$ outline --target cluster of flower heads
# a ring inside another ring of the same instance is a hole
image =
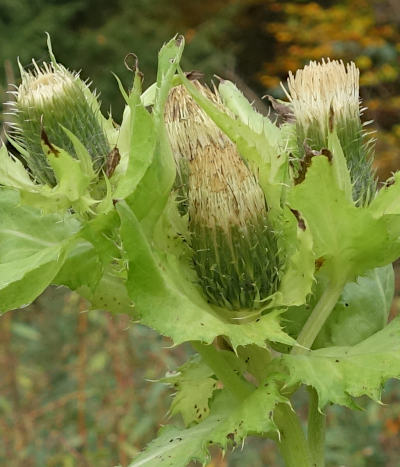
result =
[[[193,265],[204,293],[210,303],[233,311],[260,309],[279,286],[284,261],[279,250],[278,232],[272,227],[269,219],[268,202],[255,174],[239,153],[236,146],[216,125],[197,104],[182,84],[171,89],[165,110],[165,121],[176,163],[177,171],[174,193],[178,201],[180,214],[188,218]],[[78,75],[55,63],[38,66],[34,61],[34,71],[27,72],[21,69],[22,82],[16,93],[15,108],[15,134],[33,178],[38,182],[55,187],[57,180],[43,150],[43,138],[75,157],[75,148],[68,131],[77,137],[89,153],[96,172],[105,166],[110,147],[99,116],[99,107],[96,97]],[[328,146],[329,135],[335,129],[346,158],[352,180],[354,201],[360,205],[368,203],[376,191],[375,177],[371,165],[370,149],[363,130],[359,97],[359,72],[353,63],[346,65],[341,62],[327,60],[320,63],[312,62],[302,70],[289,74],[287,96],[289,100],[290,118],[287,124],[295,128],[296,140],[295,156],[300,163],[307,155],[307,149],[317,152]],[[212,91],[195,80],[193,85],[217,107],[231,115],[224,105],[216,89]],[[294,163],[292,176],[293,180],[299,177]]]

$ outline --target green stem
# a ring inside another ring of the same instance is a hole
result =
[[[313,463],[312,465],[316,467],[324,467],[325,433],[326,416],[319,411],[318,402],[318,395],[314,388],[309,387],[309,392],[310,396],[309,401],[308,424],[308,443]]]
[[[286,467],[312,467],[311,456],[303,430],[300,423],[299,419],[294,411],[286,404],[278,404],[274,411],[274,420],[279,430],[280,437],[277,443],[280,450],[281,454],[284,459]]]
[[[344,283],[330,283],[323,293],[314,309],[301,331],[297,339],[299,346],[293,347],[291,354],[296,355],[305,353],[311,348],[314,341],[323,326],[330,315],[340,296],[344,287]],[[318,397],[316,391],[310,387],[310,395],[308,425],[308,447],[313,467],[324,467],[325,420],[325,416],[319,412],[318,405]]]
[[[344,285],[342,282],[337,284],[329,284],[323,293],[300,333],[297,339],[299,346],[293,347],[291,354],[301,354],[310,349],[315,339],[331,313],[339,298],[342,292]]]
[[[251,393],[254,388],[237,374],[233,370],[228,361],[224,358],[223,354],[212,345],[205,345],[196,341],[192,341],[192,345],[196,351],[200,354],[205,363],[212,369],[217,377],[232,394],[240,401],[246,398]]]

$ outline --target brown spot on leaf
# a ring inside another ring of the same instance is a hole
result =
[[[296,185],[303,182],[305,178],[307,170],[310,166],[312,161],[313,156],[321,155],[318,151],[312,150],[310,146],[308,145],[306,141],[305,140],[303,144],[305,153],[304,158],[299,161],[300,163],[300,168],[297,175],[294,180],[294,184]]]
[[[293,213],[297,220],[298,226],[301,230],[305,231],[306,229],[305,221],[304,220],[301,216],[299,211],[294,209],[291,209],[292,214]]]
[[[105,172],[108,178],[112,176],[115,170],[115,169],[119,163],[121,158],[119,151],[117,147],[116,147],[111,150],[107,157]]]
[[[320,155],[322,155],[328,158],[329,162],[332,162],[333,156],[330,150],[325,148],[320,151]]]
[[[320,151],[314,150],[308,145],[305,140],[303,144],[305,153],[304,157],[300,161],[300,168],[297,175],[294,180],[294,184],[296,185],[303,182],[305,178],[307,170],[311,165],[313,157],[322,155],[328,158],[329,162],[331,162],[333,157],[331,152],[328,149],[324,148]]]
[[[315,260],[315,267],[316,271],[319,271],[320,267],[321,268],[325,261],[325,258],[324,257],[320,257]]]
[[[59,152],[57,148],[50,142],[47,134],[45,131],[43,125],[41,128],[41,138],[43,142],[44,145],[49,149],[49,153],[51,153],[56,157],[60,156],[59,155]]]
[[[329,114],[329,118],[328,122],[329,128],[329,132],[332,133],[334,129],[334,112],[332,104],[330,105]]]
[[[183,43],[184,39],[183,35],[177,35],[179,36],[175,39],[175,43],[178,48],[182,43]]]

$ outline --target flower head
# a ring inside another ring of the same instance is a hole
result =
[[[167,126],[178,169],[178,178],[182,172],[182,164],[185,168],[185,178],[180,177],[180,182],[185,188],[187,209],[189,216],[189,227],[191,234],[192,259],[201,286],[209,301],[219,306],[233,310],[260,308],[262,301],[276,291],[279,281],[279,262],[275,235],[269,227],[266,200],[255,176],[238,153],[236,147],[194,101],[184,87],[171,91],[169,106],[167,105]],[[196,87],[217,105],[223,107],[219,97],[197,82]]]
[[[41,68],[34,62],[34,71],[27,72],[21,69],[22,82],[16,93],[15,110],[15,125],[17,138],[26,150],[27,163],[34,177],[40,182],[54,186],[56,182],[54,175],[42,150],[41,141],[41,128],[45,128],[47,136],[52,143],[68,151],[71,155],[75,156],[73,145],[63,128],[70,130],[85,146],[92,158],[94,168],[98,170],[102,167],[109,152],[109,145],[97,115],[96,98],[89,90],[87,85],[79,78],[78,74],[72,73],[61,65],[44,63]]]
[[[302,69],[289,74],[287,95],[290,101],[296,121],[299,152],[301,153],[305,142],[314,150],[319,150],[328,147],[328,136],[330,132],[336,131],[348,164],[353,184],[353,199],[361,205],[369,202],[376,190],[375,176],[371,167],[371,140],[365,139],[361,117],[362,111],[360,107],[359,88],[359,71],[353,62],[346,65],[341,61],[327,59],[319,63],[313,61]]]
[[[313,61],[308,65],[294,74],[290,72],[288,80],[289,98],[292,104],[294,113],[305,134],[318,127],[321,143],[325,141],[329,131],[330,119],[333,113],[336,122],[342,124],[359,122],[360,118],[359,87],[359,71],[353,62],[346,65],[341,61],[333,61],[329,60],[319,63]]]

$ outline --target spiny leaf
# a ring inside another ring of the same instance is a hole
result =
[[[304,182],[294,187],[290,192],[288,201],[292,209],[296,209],[303,218],[307,221],[313,237],[315,257],[321,262],[321,274],[323,270],[332,280],[349,281],[371,269],[391,263],[400,255],[400,215],[385,215],[377,216],[372,207],[358,208],[352,203],[338,185],[335,170],[328,158],[324,156],[318,156],[313,158],[312,164],[308,171]]]
[[[311,351],[304,355],[283,355],[283,360],[289,370],[288,386],[293,384],[302,383],[313,386],[318,392],[320,409],[330,402],[355,408],[356,406],[352,398],[366,395],[375,400],[379,400],[382,386],[389,378],[400,378],[400,317],[397,317],[386,327],[360,343],[352,347],[332,347]]]
[[[80,227],[79,223],[69,215],[42,215],[40,211],[32,208],[27,208],[19,205],[19,197],[17,192],[3,188],[0,197],[0,312],[8,311],[31,302],[51,283],[63,264],[66,254]]]
[[[185,258],[181,260],[177,256],[166,251],[159,251],[154,244],[150,245],[144,234],[140,224],[134,214],[126,204],[121,202],[116,205],[121,218],[121,235],[129,266],[127,285],[128,291],[140,314],[142,323],[155,329],[164,335],[171,337],[176,345],[189,340],[198,340],[210,344],[217,335],[227,335],[235,349],[238,345],[256,344],[264,348],[266,339],[293,345],[295,341],[282,331],[279,322],[280,311],[273,311],[261,317],[254,321],[243,324],[233,324],[216,312],[205,300],[195,282],[194,274]]]
[[[186,426],[198,421],[207,417],[209,413],[209,400],[217,386],[217,382],[213,377],[213,372],[203,361],[198,355],[179,368],[176,373],[169,374],[160,381],[173,386],[176,390],[170,411],[173,416],[179,412],[182,416]]]
[[[211,408],[211,414],[201,423],[185,430],[181,430],[175,427],[169,426],[161,430],[159,437],[150,443],[146,449],[129,467],[164,467],[168,466],[175,467],[184,467],[193,459],[205,464],[209,458],[208,449],[213,443],[224,449],[232,442],[234,446],[244,440],[249,433],[264,433],[277,430],[272,418],[273,410],[278,403],[287,403],[286,399],[280,395],[275,383],[271,382],[266,386],[262,385],[240,404],[225,390],[220,392],[215,399]]]

